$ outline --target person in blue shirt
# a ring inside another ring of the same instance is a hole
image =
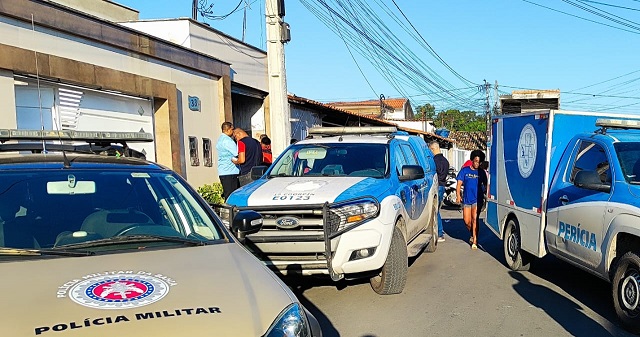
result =
[[[457,194],[457,203],[462,203],[463,217],[467,229],[471,232],[471,237],[469,241],[473,250],[477,249],[477,241],[478,225],[477,221],[478,197],[478,180],[479,174],[478,169],[481,162],[484,161],[485,157],[483,152],[479,150],[473,150],[470,155],[471,165],[462,168],[457,176],[457,186],[456,190]]]
[[[438,233],[438,242],[444,242],[445,240],[440,210],[442,204],[447,178],[450,165],[448,160],[442,155],[438,141],[435,140],[429,143],[429,148],[433,154],[433,159],[435,163],[436,167],[436,171],[438,178],[438,211],[437,215]]]
[[[239,188],[239,168],[231,160],[238,157],[238,146],[232,138],[234,127],[231,122],[224,122],[221,126],[222,132],[216,144],[216,148],[218,155],[218,159],[217,166],[219,178],[223,188],[223,197],[225,201],[232,192]]]

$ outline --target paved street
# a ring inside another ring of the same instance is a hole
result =
[[[551,257],[536,261],[530,272],[512,273],[503,263],[502,244],[487,227],[481,226],[479,242],[481,250],[471,251],[467,243],[468,233],[457,210],[442,210],[445,219],[446,242],[440,243],[435,254],[424,253],[410,263],[407,285],[402,295],[381,296],[374,293],[366,281],[333,284],[330,280],[308,279],[301,281],[287,280],[299,297],[322,323],[324,336],[352,336],[365,337],[404,336],[633,336],[619,327],[610,301],[610,285],[598,278]]]

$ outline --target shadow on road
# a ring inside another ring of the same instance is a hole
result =
[[[507,272],[520,283],[513,287],[527,301],[546,312],[569,332],[576,336],[599,336],[610,335],[615,331],[615,336],[634,336],[624,330],[619,324],[613,308],[611,296],[611,284],[589,273],[556,258],[550,255],[538,259],[534,259],[528,272],[516,272],[509,270],[505,263],[503,243],[484,222],[484,219],[480,219],[482,223],[479,230],[478,243],[480,248],[502,264]],[[459,218],[444,219],[444,229],[449,237],[466,242],[469,238],[469,231],[465,228],[461,213]],[[526,278],[527,274],[532,274],[562,289],[580,303],[576,303],[551,289],[544,286],[533,284]],[[589,308],[609,322],[608,331],[583,313],[584,307]]]
[[[576,303],[562,295],[547,287],[531,283],[524,273],[509,271],[509,275],[517,281],[513,286],[514,290],[524,299],[532,305],[542,310],[566,330],[570,335],[577,336],[607,336],[612,334],[608,330],[604,328],[597,322],[585,315],[581,304]]]
[[[348,286],[365,283],[368,281],[366,280],[359,280],[334,282],[327,276],[299,276],[280,276],[283,280],[291,289],[304,306],[306,308],[315,316],[322,328],[323,337],[339,337],[340,335],[326,315],[316,306],[303,295],[305,291],[312,288],[326,286],[332,286],[339,290],[346,288]]]

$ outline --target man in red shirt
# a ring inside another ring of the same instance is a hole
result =
[[[232,159],[233,163],[239,166],[240,171],[238,179],[241,187],[252,181],[251,176],[251,169],[255,166],[260,165],[262,161],[262,148],[259,141],[251,137],[243,130],[239,128],[235,128],[233,134],[238,144],[238,155],[237,159]]]

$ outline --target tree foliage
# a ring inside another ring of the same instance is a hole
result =
[[[428,103],[425,104],[417,107],[415,117],[415,119],[420,119],[433,120],[436,114],[435,111],[435,106],[432,105]]]
[[[436,128],[444,127],[452,131],[486,131],[486,120],[484,114],[480,114],[474,111],[462,111],[455,109],[450,109],[445,111],[435,112],[435,107],[429,103],[416,107],[417,112],[415,116],[416,119],[422,119],[423,115],[427,120],[432,120]]]

